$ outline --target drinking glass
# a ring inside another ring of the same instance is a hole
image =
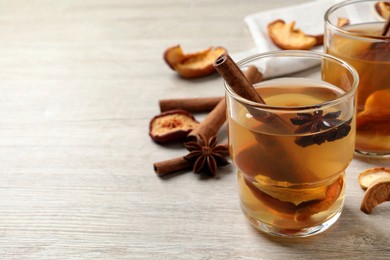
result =
[[[266,104],[251,101],[239,96],[225,81],[229,147],[231,157],[238,171],[238,183],[241,208],[250,223],[260,230],[273,235],[292,237],[302,237],[320,233],[337,221],[343,208],[345,185],[345,170],[353,158],[355,138],[355,94],[358,83],[358,76],[355,70],[346,62],[328,55],[306,51],[275,51],[251,56],[237,63],[243,72],[253,65],[263,74],[264,80],[253,85]]]
[[[325,38],[324,42],[325,52],[341,59],[349,63],[357,70],[360,80],[357,96],[357,116],[356,151],[362,155],[385,157],[390,156],[390,107],[389,103],[390,97],[390,37],[381,35],[384,27],[385,19],[379,15],[375,7],[380,1],[358,1],[354,1],[346,1],[335,5],[328,10],[325,15]],[[345,18],[349,20],[348,24],[342,26],[338,25],[338,19]]]

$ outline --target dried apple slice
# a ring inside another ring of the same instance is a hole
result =
[[[149,134],[152,139],[153,140],[158,143],[163,143],[175,141],[180,141],[185,139],[189,132],[190,132],[199,125],[199,122],[188,112],[184,110],[171,110],[162,113],[152,118],[150,122],[149,129]]]
[[[367,214],[370,214],[376,206],[384,202],[389,201],[390,201],[390,182],[389,178],[385,177],[386,178],[380,178],[370,185],[365,193],[364,197],[362,201],[360,209]]]
[[[371,168],[364,171],[359,174],[358,180],[361,187],[361,188],[365,190],[370,186],[377,180],[381,178],[388,178],[390,181],[390,169],[382,167],[377,167],[375,168]]]
[[[350,20],[348,18],[340,17],[339,16],[337,23],[337,27],[342,27],[350,24]]]
[[[380,16],[386,20],[390,15],[390,2],[378,2],[375,4],[375,8],[377,12]]]
[[[180,45],[176,45],[167,49],[164,53],[164,59],[167,64],[174,70],[178,72],[181,77],[186,78],[197,78],[206,76],[211,74],[215,72],[215,69],[213,65],[214,62],[220,55],[228,53],[226,49],[222,47],[210,47],[206,49],[202,50],[198,52],[185,54],[182,49]]]
[[[174,66],[178,64],[184,60],[186,56],[184,54],[180,45],[176,45],[169,48],[164,52],[164,56],[163,56],[165,61],[171,69],[175,70]]]
[[[307,205],[308,206],[298,209],[295,215],[295,219],[298,221],[304,221],[311,217],[313,215],[321,212],[326,210],[332,206],[337,200],[339,197],[341,192],[342,192],[344,184],[344,181],[342,177],[339,177],[335,182],[328,186],[325,199],[321,200],[316,203]]]
[[[298,205],[304,202],[315,200],[323,200],[326,196],[327,187],[326,186],[311,188],[301,189],[291,188],[285,186],[285,182],[272,181],[269,177],[263,176],[256,176],[253,185],[261,191],[271,196],[272,197],[284,202],[290,202],[295,204],[293,205]],[[266,185],[266,183],[272,183],[275,185]]]
[[[302,30],[295,28],[295,20],[286,24],[284,20],[278,19],[268,24],[268,35],[275,45],[282,49],[289,50],[308,50],[314,47],[323,43],[323,35],[319,35],[315,36],[311,35],[306,35]]]
[[[390,98],[390,90],[386,89],[376,91],[369,96],[366,101],[364,106],[364,110],[357,114],[357,129],[364,129],[368,124],[372,123],[389,122],[390,120],[390,108],[388,105]]]

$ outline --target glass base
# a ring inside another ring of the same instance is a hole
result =
[[[293,229],[284,229],[269,225],[262,222],[250,216],[244,211],[244,214],[251,224],[257,229],[268,234],[275,236],[291,238],[306,237],[315,235],[323,232],[333,225],[337,221],[341,214],[342,208],[335,215],[325,222],[319,225],[312,227],[305,228],[297,230]]]
[[[388,153],[383,153],[369,152],[357,150],[355,150],[355,154],[365,157],[371,158],[375,158],[379,159],[384,158],[390,158],[390,152]]]

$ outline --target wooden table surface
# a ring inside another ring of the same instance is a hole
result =
[[[159,112],[158,100],[164,98],[224,95],[222,81],[217,75],[198,80],[183,80],[167,67],[162,58],[165,48],[180,43],[187,53],[217,45],[225,46],[230,52],[245,51],[255,46],[243,19],[247,15],[260,11],[305,2],[301,0],[288,1],[284,0],[264,1],[210,0],[77,0],[55,1],[48,0],[14,1],[0,0],[0,170],[0,259],[313,259],[390,259],[390,203],[379,206],[371,216],[358,210],[363,194],[357,183],[358,173],[363,169],[374,166],[390,166],[390,161],[378,161],[355,158],[347,171],[347,187],[345,208],[339,221],[328,231],[315,237],[302,239],[283,239],[269,237],[257,231],[248,224],[239,207],[235,168],[230,165],[220,171],[219,178],[204,180],[189,172],[172,175],[168,178],[158,178],[152,169],[153,162],[180,156],[185,152],[178,144],[165,147],[153,143],[148,135],[149,120]],[[219,136],[226,137],[226,130],[222,129]]]

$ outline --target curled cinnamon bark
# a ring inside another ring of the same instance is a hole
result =
[[[153,165],[155,173],[159,176],[163,176],[169,173],[175,172],[189,168],[191,168],[193,164],[182,156],[183,157],[179,157],[159,162],[154,163]]]
[[[226,105],[225,98],[218,103],[218,104],[208,115],[200,124],[198,127],[193,130],[188,134],[187,139],[192,141],[195,140],[197,135],[203,135],[208,139],[216,134],[226,120]],[[256,67],[250,66],[243,72],[239,69],[232,59],[227,54],[226,58],[227,56],[230,60],[229,65],[234,64],[237,68],[232,69],[232,70],[216,68],[219,73],[226,79],[224,75],[220,72],[222,69],[227,77],[228,74],[230,78],[247,84],[248,88],[252,89],[256,93],[251,95],[258,95],[254,89],[252,84],[259,82],[263,80],[263,76]],[[255,99],[260,101],[263,99],[259,99]],[[230,72],[233,75],[229,75]],[[229,85],[232,82],[228,82]]]
[[[223,97],[206,97],[204,98],[189,98],[167,99],[163,99],[159,101],[160,111],[163,112],[171,110],[181,109],[185,110],[189,112],[208,112],[212,110],[221,101]]]
[[[385,37],[390,37],[390,16],[389,16],[382,30],[381,35]]]
[[[207,140],[208,139],[217,134],[218,131],[224,123],[226,119],[226,107],[225,98],[223,98],[217,105],[207,116],[201,123],[188,134],[187,138],[190,142],[196,140],[196,136],[201,135],[205,136]]]
[[[256,91],[251,82],[251,80],[246,77],[237,65],[229,55],[222,55],[213,63],[217,71],[226,81],[229,86],[234,90],[236,94],[244,98],[255,102],[264,104],[265,102],[261,97]]]
[[[248,100],[261,104],[265,104],[264,100],[254,88],[251,81],[247,79],[246,75],[244,74],[230,56],[228,54],[222,55],[213,63],[218,73],[225,79],[227,83],[236,94]],[[247,108],[257,121],[271,123],[280,126],[282,130],[283,128],[291,130],[292,126],[289,122],[274,114],[264,111],[258,110],[248,106]],[[203,124],[201,123],[195,130]],[[191,131],[189,135],[191,135]]]

